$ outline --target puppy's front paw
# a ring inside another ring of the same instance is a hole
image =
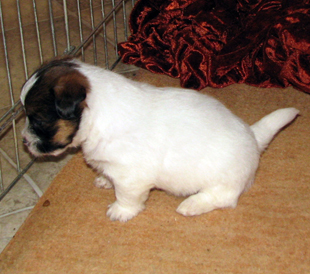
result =
[[[98,176],[94,181],[94,185],[99,188],[102,188],[109,189],[113,187],[112,183],[106,178],[103,176]]]
[[[117,202],[115,202],[109,206],[109,208],[107,212],[107,216],[113,221],[118,221],[125,222],[136,216],[139,212],[143,210],[143,208],[124,207],[122,206],[116,201]]]

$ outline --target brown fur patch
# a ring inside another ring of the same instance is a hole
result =
[[[69,120],[64,120],[60,119],[62,120],[58,120],[56,124],[57,129],[57,133],[55,134],[53,138],[53,142],[65,145],[67,145],[69,141],[71,143],[70,136],[75,133],[76,129],[76,124],[73,122]]]
[[[77,70],[78,65],[70,62],[71,58],[55,59],[48,63],[42,65],[37,71],[37,75],[40,80],[40,84],[36,86],[36,88],[31,90],[26,97],[25,103],[27,115],[30,115],[34,113],[43,113],[47,105],[51,103],[50,99],[50,90],[54,90],[56,100],[61,101],[63,97],[74,101],[84,97],[89,90],[89,84],[87,78]],[[78,105],[82,108],[85,108],[85,102],[82,102]]]
[[[76,70],[72,70],[74,71],[67,72],[62,75],[57,79],[54,87],[55,95],[57,99],[60,99],[65,96],[75,99],[82,97],[88,92],[89,88],[89,84],[87,78],[78,71]]]

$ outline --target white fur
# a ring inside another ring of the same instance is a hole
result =
[[[28,92],[32,86],[36,83],[37,79],[36,74],[35,74],[31,76],[27,81],[22,88],[20,98],[21,102],[24,106],[25,103],[25,100],[26,96],[28,93]]]
[[[73,60],[81,65],[79,71],[89,79],[91,87],[86,99],[87,106],[83,111],[81,123],[72,145],[81,145],[87,162],[97,169],[100,175],[95,184],[100,187],[110,187],[114,184],[116,200],[109,208],[107,214],[112,220],[127,221],[144,209],[144,204],[151,188],[160,188],[175,195],[190,196],[179,205],[177,212],[186,216],[198,215],[218,208],[235,207],[241,193],[253,183],[261,152],[281,127],[292,121],[299,111],[292,108],[281,110],[281,115],[273,114],[265,117],[265,122],[253,126],[254,130],[233,114],[223,105],[215,99],[192,90],[173,88],[159,88],[146,84],[132,81],[112,72]],[[271,129],[265,125],[272,124]],[[255,135],[259,136],[258,143]]]

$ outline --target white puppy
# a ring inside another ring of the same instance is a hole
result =
[[[259,162],[260,155],[278,131],[293,120],[299,112],[294,108],[280,109],[268,115],[252,126],[246,124],[228,110],[223,104],[212,98],[195,91],[168,87],[160,88],[130,80],[113,72],[83,63],[75,59],[67,58],[53,61],[41,67],[25,84],[22,90],[21,99],[26,111],[27,119],[26,126],[23,132],[24,142],[35,156],[48,155],[58,155],[71,146],[82,146],[85,158],[100,174],[95,182],[96,186],[109,188],[113,185],[115,189],[116,200],[109,208],[107,214],[112,220],[127,221],[144,209],[144,204],[152,188],[160,188],[175,195],[190,196],[177,207],[177,212],[186,216],[198,215],[218,208],[235,207],[241,193],[252,185]]]

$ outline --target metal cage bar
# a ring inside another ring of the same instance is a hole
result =
[[[37,1],[33,0],[33,6],[35,21],[36,31],[37,37],[37,41],[39,53],[40,59],[40,63],[43,63],[43,58],[42,47],[40,33],[38,21],[38,17],[37,13],[36,2]]]
[[[53,8],[51,0],[48,0],[49,13],[50,25],[51,29],[51,33],[53,45],[54,52],[54,56],[57,56],[58,54],[56,39],[55,28],[54,21]]]

